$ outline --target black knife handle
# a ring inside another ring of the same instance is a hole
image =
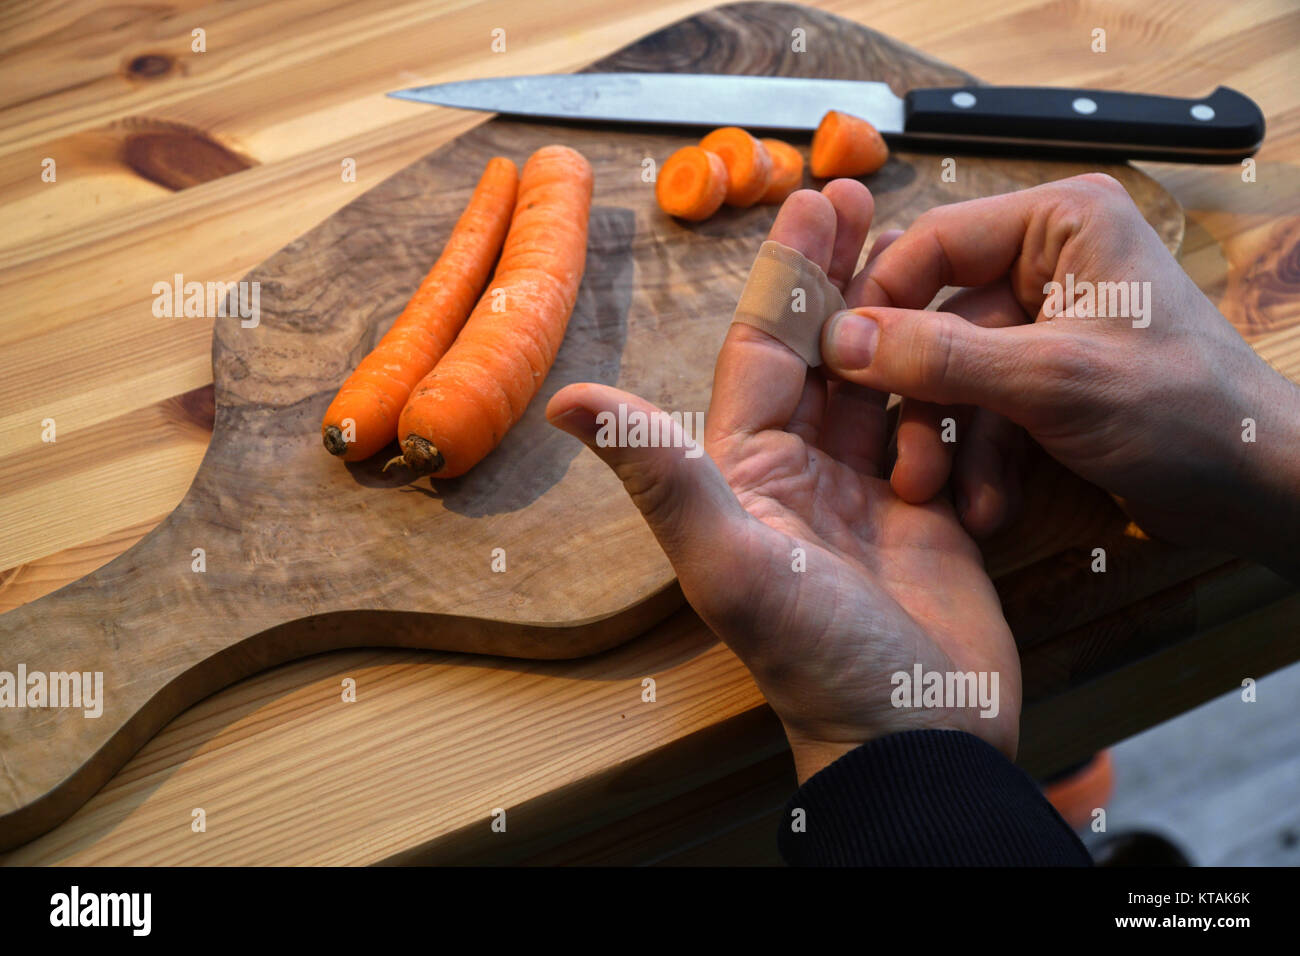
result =
[[[1125,158],[1156,159],[1175,162],[1232,163],[1254,154],[1263,140],[1265,124],[1261,110],[1249,97],[1221,85],[1207,98],[1191,99],[1119,92],[1060,88],[971,86],[911,90],[904,97],[904,136],[909,139],[944,139],[996,146],[1075,150]]]

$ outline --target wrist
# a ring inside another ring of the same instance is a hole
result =
[[[1240,511],[1234,551],[1294,580],[1300,580],[1300,556],[1295,552],[1294,542],[1300,539],[1300,387],[1265,365],[1262,383],[1247,398],[1238,436],[1241,446],[1241,488],[1235,492],[1236,502],[1226,511]]]
[[[866,743],[890,735],[919,730],[964,730],[948,711],[936,708],[920,712],[912,712],[904,719],[865,726],[833,728],[830,735],[811,734],[803,730],[794,729],[787,723],[783,723],[794,761],[797,779],[801,786],[811,777],[839,759]]]
[[[894,711],[898,718],[872,722],[868,725],[798,728],[781,719],[792,753],[798,782],[800,787],[811,777],[862,745],[883,737],[920,730],[950,730],[973,734],[999,750],[1011,760],[1015,760],[1018,741],[1019,708],[1017,683],[1017,700],[1002,702],[998,720],[987,720],[979,716],[971,717],[970,712],[937,707],[918,710]]]
[[[800,786],[817,773],[874,737],[865,736],[856,742],[834,741],[822,741],[805,739],[787,730],[787,735],[794,761],[797,780]]]

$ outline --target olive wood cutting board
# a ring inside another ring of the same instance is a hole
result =
[[[244,277],[260,284],[260,323],[247,329],[237,317],[216,319],[212,355],[216,411],[212,442],[185,499],[159,527],[118,559],[71,585],[0,617],[0,671],[103,672],[103,715],[88,719],[76,708],[0,708],[0,849],[19,844],[68,817],[163,724],[192,703],[247,674],[299,656],[347,646],[384,645],[558,659],[596,653],[641,633],[682,601],[669,565],[613,475],[575,440],[546,425],[542,411],[549,396],[567,383],[596,380],[633,391],[672,411],[706,411],[714,360],[753,256],[775,215],[774,207],[726,210],[700,225],[682,225],[657,210],[644,159],[661,161],[699,132],[537,123],[498,118],[483,124],[365,193]],[[504,154],[520,165],[538,146],[562,142],[586,154],[596,173],[586,273],[563,347],[541,392],[495,452],[463,478],[431,482],[379,470],[387,454],[347,467],[323,452],[318,424],[338,385],[393,321],[441,248],[488,158]],[[719,8],[674,24],[592,65],[591,70],[799,75],[884,80],[900,95],[911,87],[974,83],[974,78],[857,24],[797,5],[755,3]],[[1170,249],[1178,249],[1184,227],[1180,206],[1157,183],[1130,167],[957,156],[955,182],[943,181],[943,154],[899,153],[867,181],[877,198],[874,233],[907,223],[933,205],[1013,190],[1100,167],[1122,181]],[[991,568],[1012,571],[1051,553],[1052,539],[1041,530],[1006,544]]]

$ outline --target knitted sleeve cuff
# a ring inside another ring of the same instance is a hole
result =
[[[972,734],[947,730],[924,730],[888,735],[860,746],[808,779],[788,803],[777,835],[780,854],[791,865],[888,866],[1089,866],[1092,860],[1080,840],[1041,793],[1033,780],[992,746]]]

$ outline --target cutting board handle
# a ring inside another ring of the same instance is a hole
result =
[[[248,530],[222,522],[203,466],[185,499],[159,526],[114,561],[55,592],[0,616],[0,670],[15,674],[80,674],[95,700],[68,707],[0,707],[0,851],[22,844],[61,822],[85,802],[168,721],[199,700],[247,676],[303,656],[350,647],[437,648],[543,659],[580,656],[620,644],[682,606],[683,598],[675,580],[613,617],[558,625],[529,624],[464,615],[325,605],[315,596],[285,583],[292,550],[279,547],[275,532],[264,525]]]
[[[267,646],[240,659],[228,646],[231,634],[254,635],[276,622],[276,609],[253,588],[229,588],[229,575],[212,572],[216,557],[236,553],[240,546],[238,529],[196,523],[192,495],[155,529],[112,562],[61,589],[0,616],[0,670],[14,677],[0,714],[0,768],[5,772],[0,792],[0,849],[10,848],[44,831],[86,800],[171,717],[210,692],[262,667]]]

